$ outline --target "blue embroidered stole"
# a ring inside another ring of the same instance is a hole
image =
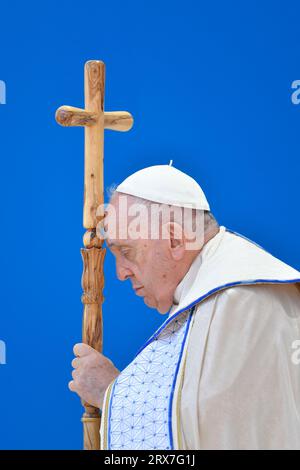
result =
[[[158,330],[158,334],[152,336],[152,340],[147,342],[144,348],[139,352],[135,358],[121,373],[109,388],[106,394],[101,431],[102,449],[122,450],[129,449],[174,449],[174,425],[172,418],[174,414],[174,409],[177,405],[174,395],[180,366],[183,359],[186,340],[190,327],[193,309],[189,309],[183,312],[172,321],[167,324],[165,328]],[[177,428],[179,426],[175,418]]]

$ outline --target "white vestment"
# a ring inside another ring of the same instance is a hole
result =
[[[182,443],[182,449],[300,449],[300,354],[295,355],[298,364],[292,360],[294,342],[300,339],[300,293],[297,284],[258,284],[249,286],[243,285],[222,290],[209,297],[197,307],[192,324],[188,343],[180,406]],[[210,241],[194,261],[190,269],[175,291],[174,302],[170,315],[187,294],[196,278],[202,263],[208,262],[224,236],[222,231]]]
[[[133,361],[121,374],[106,392],[101,430],[102,447],[116,449],[121,448],[230,449],[300,449],[300,360],[300,356],[295,349],[300,339],[300,273],[272,256],[253,243],[221,227],[219,233],[206,244],[175,291],[174,304],[169,313],[168,318],[149,340]]]

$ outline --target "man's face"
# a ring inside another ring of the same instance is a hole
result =
[[[144,301],[149,307],[157,309],[161,313],[166,313],[172,305],[174,292],[179,281],[177,269],[177,262],[172,255],[170,248],[170,240],[166,239],[150,239],[146,233],[142,236],[136,239],[129,228],[130,222],[134,218],[127,215],[123,214],[119,207],[119,195],[115,195],[111,201],[104,220],[104,226],[107,236],[106,241],[107,245],[115,257],[116,263],[116,271],[118,279],[123,281],[129,278],[135,291],[136,295],[143,297]],[[130,206],[131,197],[128,197],[128,209]]]

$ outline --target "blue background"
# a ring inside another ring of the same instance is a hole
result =
[[[54,119],[55,108],[63,104],[83,107],[83,64],[88,59],[102,59],[107,66],[106,110],[128,109],[136,118],[133,130],[127,133],[106,132],[105,153],[105,186],[119,182],[131,173],[145,166],[168,163],[172,157],[175,166],[196,178],[206,192],[212,209],[220,223],[251,238],[294,267],[300,269],[299,230],[299,145],[300,107],[291,103],[291,82],[300,78],[299,19],[300,5],[292,1],[211,2],[195,1],[101,1],[77,2],[52,0],[44,2],[2,2],[0,8],[0,78],[7,84],[7,105],[0,105],[0,136],[1,168],[0,173],[1,235],[1,297],[0,338],[7,344],[7,364],[0,366],[0,449],[76,449],[82,447],[81,406],[78,397],[66,388],[70,377],[73,344],[81,339],[81,269],[83,174],[83,130],[78,128],[65,129],[57,125]],[[118,368],[123,368],[164,318],[132,293],[129,283],[117,281],[112,254],[107,254],[105,268],[104,353],[112,359]]]

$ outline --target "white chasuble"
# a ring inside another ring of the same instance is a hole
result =
[[[252,242],[222,226],[217,235],[206,244],[175,291],[173,305],[166,320],[141,349],[134,359],[108,388],[105,394],[101,426],[101,449],[243,449],[300,448],[300,353],[298,364],[295,348],[300,339],[300,273],[271,255]]]

